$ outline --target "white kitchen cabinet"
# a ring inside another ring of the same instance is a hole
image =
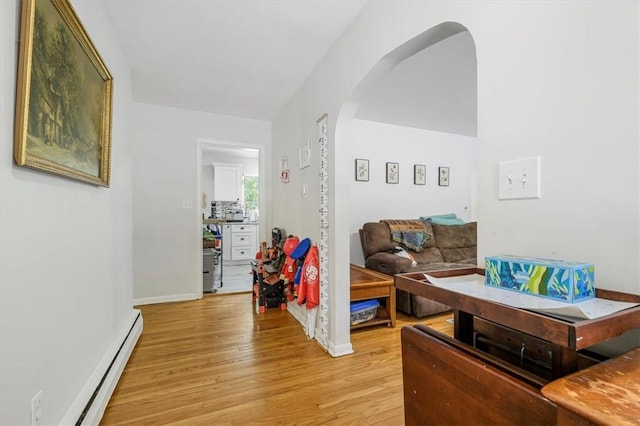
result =
[[[223,230],[223,260],[229,261],[246,260],[254,259],[258,249],[257,238],[257,224],[238,223],[240,224],[225,224],[222,226]]]
[[[241,200],[242,196],[242,167],[239,165],[232,165],[218,164],[214,163],[214,192],[213,196],[215,201],[232,201]]]

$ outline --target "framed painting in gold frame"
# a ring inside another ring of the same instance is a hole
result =
[[[110,163],[113,79],[79,19],[68,0],[22,0],[18,73],[17,82],[14,157],[17,164],[97,185],[108,187],[110,183]]]

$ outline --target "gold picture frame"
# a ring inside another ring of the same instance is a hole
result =
[[[111,133],[113,85],[112,77],[68,0],[23,0],[21,13],[14,149],[15,162],[19,165],[106,187],[110,185]]]

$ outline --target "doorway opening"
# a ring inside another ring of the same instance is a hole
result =
[[[264,168],[264,147],[252,145],[205,140],[200,140],[198,144],[198,167],[197,190],[201,197],[201,215],[202,219],[197,238],[203,250],[202,281],[198,288],[200,292],[218,294],[252,292],[252,281],[250,277],[249,260],[254,258],[257,251],[260,238],[260,212],[263,205],[264,184],[260,178],[261,172]]]
[[[445,198],[452,194],[453,183],[447,187],[438,185],[436,177],[440,167],[449,167],[452,183],[455,170],[442,159],[434,164],[433,154],[438,152],[439,147],[431,153],[418,151],[425,148],[423,138],[417,137],[414,145],[408,149],[411,156],[394,158],[403,153],[398,147],[399,138],[390,134],[375,143],[368,139],[368,145],[356,144],[358,122],[366,121],[385,126],[400,126],[410,130],[419,129],[415,123],[392,121],[384,123],[381,115],[376,117],[376,113],[385,114],[383,103],[368,111],[369,117],[364,116],[368,97],[379,87],[393,78],[393,73],[420,56],[420,52],[427,54],[459,38],[467,38],[467,64],[453,69],[441,78],[429,75],[440,64],[450,59],[448,55],[457,51],[448,50],[441,60],[419,70],[417,76],[422,79],[409,90],[415,91],[436,82],[435,92],[421,94],[422,103],[440,102],[439,106],[429,111],[410,108],[395,118],[437,118],[439,113],[448,107],[452,97],[437,89],[456,90],[456,84],[447,84],[462,71],[471,71],[471,89],[461,98],[461,106],[470,108],[465,115],[469,118],[474,133],[462,135],[476,140],[477,114],[477,68],[475,44],[466,27],[456,22],[445,22],[427,30],[380,58],[344,103],[337,118],[334,148],[335,181],[351,182],[335,188],[335,212],[341,212],[341,225],[333,227],[332,236],[335,243],[331,248],[330,261],[336,283],[344,283],[337,285],[331,295],[329,316],[334,332],[331,338],[336,346],[350,347],[350,333],[348,320],[349,304],[349,263],[364,264],[358,229],[367,221],[378,221],[387,217],[406,218],[436,214],[428,203],[438,194]],[[467,209],[462,211],[467,221],[475,219],[476,170],[469,170],[464,183],[467,187]],[[356,181],[354,178],[354,159],[369,159],[369,181]],[[402,104],[403,100],[415,93],[390,88],[382,90],[377,94],[387,96],[387,100]],[[398,163],[400,167],[399,184],[386,183],[385,168],[387,163]],[[414,172],[417,164],[420,170],[426,170],[426,185],[414,183]],[[367,205],[355,204],[354,194],[371,197]],[[430,132],[449,132],[444,128],[432,128]],[[468,164],[475,169],[477,162],[473,157]],[[395,196],[400,192],[406,198],[401,201]],[[364,145],[374,150],[364,154]],[[424,194],[426,188],[431,188],[431,195]],[[445,124],[444,118],[435,121]]]
[[[364,261],[358,230],[367,222],[376,222],[383,218],[411,219],[440,214],[454,214],[466,223],[476,219],[477,113],[477,69],[475,47],[471,34],[465,30],[445,38],[416,52],[399,63],[370,87],[359,102],[352,121],[352,157],[368,159],[371,178],[366,182],[350,180],[350,207],[351,263],[363,265]],[[399,167],[399,179],[394,186],[387,183],[384,167],[389,161]],[[439,170],[448,170],[451,183],[443,186],[439,180]],[[416,169],[424,172],[422,180],[416,180]],[[381,204],[380,199],[388,200]]]

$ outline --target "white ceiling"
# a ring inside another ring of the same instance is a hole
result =
[[[106,7],[132,69],[133,101],[214,113],[270,121],[293,95],[368,1],[358,0],[106,0]],[[358,118],[451,133],[476,136],[476,70],[475,49],[469,32],[463,32],[428,48],[401,63],[364,99],[357,113]]]
[[[341,35],[365,4],[366,0],[281,0],[275,1],[239,0],[107,0],[106,7],[128,60],[132,65],[132,86],[134,101],[270,121],[297,90],[333,44]]]

